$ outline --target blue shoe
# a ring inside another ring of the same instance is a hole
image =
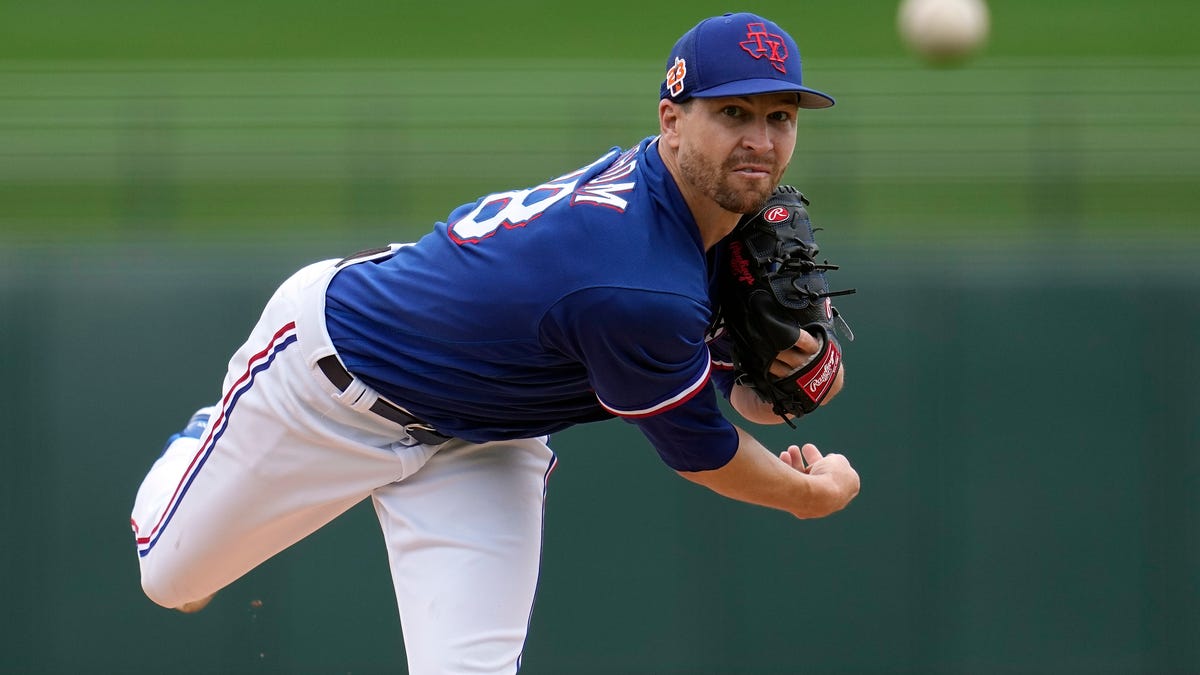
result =
[[[163,449],[164,453],[175,441],[181,438],[189,438],[200,439],[207,428],[211,419],[218,412],[216,406],[202,408],[194,413],[183,430],[169,437]]]

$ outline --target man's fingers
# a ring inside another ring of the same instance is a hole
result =
[[[808,473],[809,467],[806,463],[806,458],[799,446],[791,445],[784,451],[780,453],[780,459],[794,469],[804,473]]]
[[[805,366],[821,351],[822,345],[821,340],[806,331],[801,330],[799,338],[793,346],[777,354],[769,371],[777,377],[783,377]]]
[[[791,446],[785,450],[780,452],[779,456],[782,461],[793,468],[796,468],[796,460],[800,458],[793,452],[797,450],[797,446]]]
[[[780,452],[779,456],[782,461],[794,469],[802,471],[805,470],[803,459],[798,446],[792,445],[785,450]]]
[[[814,355],[820,351],[821,347],[821,341],[815,336],[805,330],[801,330],[800,335],[795,344],[794,348],[798,349],[807,354]]]
[[[810,443],[806,443],[800,450],[803,459],[810,467],[822,458],[822,454],[816,446]]]

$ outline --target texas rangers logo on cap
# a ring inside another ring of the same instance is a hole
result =
[[[740,47],[756,59],[766,58],[777,71],[786,74],[786,62],[789,54],[786,42],[781,35],[772,33],[767,30],[764,22],[755,22],[747,24],[746,40],[739,42]]]

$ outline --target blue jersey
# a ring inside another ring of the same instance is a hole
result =
[[[650,137],[626,152],[616,148],[586,167],[533,188],[489,195],[455,210],[428,235],[390,256],[349,266],[335,276],[328,290],[326,315],[329,334],[347,368],[383,395],[449,435],[476,442],[550,434],[576,424],[619,416],[638,425],[669,465],[680,470],[703,470],[724,465],[737,449],[737,433],[718,409],[712,377],[728,360],[712,354],[706,339],[712,316],[713,253],[706,253],[695,221],[658,153],[657,139]]]

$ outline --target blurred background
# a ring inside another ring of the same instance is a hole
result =
[[[929,67],[904,49],[895,31],[896,4],[887,0],[658,4],[621,0],[577,7],[531,0],[439,4],[372,0],[173,3],[48,1],[0,3],[0,382],[0,497],[4,543],[0,547],[0,673],[403,673],[403,646],[381,535],[366,503],[223,591],[205,612],[189,617],[157,608],[141,594],[128,515],[137,486],[167,436],[218,393],[225,364],[277,284],[301,264],[388,242],[414,240],[456,206],[487,192],[537,184],[656,132],[657,91],[670,44],[697,20],[726,11],[754,10],[784,25],[802,46],[806,83],[836,96],[836,108],[803,114],[789,180],[809,195],[825,253],[843,266],[833,283],[860,289],[840,304],[859,338],[847,346],[848,388],[798,429],[754,429],[772,447],[805,440],[848,455],[863,477],[863,492],[846,512],[813,523],[719,499],[673,476],[633,427],[616,421],[574,429],[554,439],[561,463],[550,485],[542,580],[522,673],[1200,673],[1200,229],[1200,52],[1193,1],[993,1],[991,41],[959,67]]]

